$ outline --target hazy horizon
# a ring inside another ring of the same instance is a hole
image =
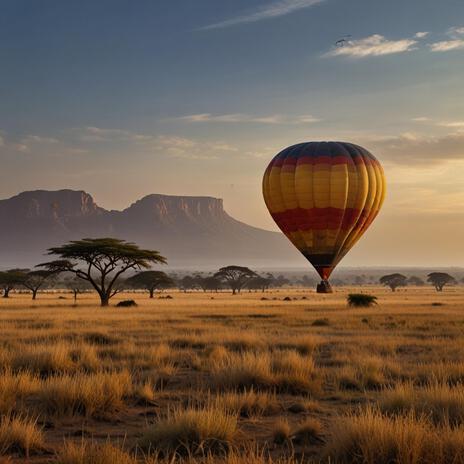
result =
[[[262,200],[261,177],[271,158],[286,146],[309,140],[344,140],[364,146],[382,162],[387,180],[387,198],[377,220],[343,261],[342,266],[459,266],[464,260],[461,233],[464,229],[464,216],[458,209],[464,202],[464,91],[464,2],[447,0],[446,5],[430,0],[371,2],[367,0],[240,0],[226,4],[211,0],[159,2],[141,0],[136,7],[123,0],[82,1],[72,4],[55,0],[4,2],[0,33],[3,62],[0,116],[1,199],[26,190],[82,189],[90,193],[101,207],[120,210],[149,193],[221,197],[226,211],[237,220],[268,230],[277,230]],[[335,46],[335,41],[351,36],[344,46]]]

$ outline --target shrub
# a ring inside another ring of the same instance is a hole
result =
[[[177,409],[165,419],[154,424],[145,431],[139,443],[140,447],[144,450],[157,450],[165,454],[177,453],[190,456],[199,452],[205,453],[224,454],[228,451],[237,429],[237,416],[220,408],[207,406],[200,408]]]
[[[286,419],[279,419],[275,424],[273,428],[273,442],[276,444],[283,444],[289,441],[291,433],[291,429]]]
[[[66,416],[81,415],[96,418],[106,418],[123,409],[124,405],[123,398],[132,394],[132,380],[130,375],[127,371],[106,373],[100,372],[89,375],[82,373],[77,373],[73,375],[63,375],[50,377],[44,381],[38,393],[41,409],[47,414],[53,416]]]
[[[218,396],[216,402],[220,406],[225,410],[239,415],[243,417],[250,417],[274,414],[280,409],[275,395],[267,392],[257,392],[252,389],[241,392],[228,392],[222,395]]]
[[[37,426],[36,420],[26,417],[19,417],[4,416],[0,422],[0,454],[13,453],[18,453],[29,456],[30,452],[37,452],[44,449],[44,444],[43,433]]]
[[[372,295],[366,294],[356,294],[352,293],[347,296],[347,300],[348,306],[353,307],[370,307],[376,304],[377,304],[377,297]]]
[[[315,319],[311,324],[311,326],[318,327],[320,327],[329,326],[330,324],[329,320],[326,318],[323,318],[319,319]]]
[[[294,438],[293,439],[294,443],[305,445],[317,444],[322,441],[322,424],[317,419],[313,418],[308,418],[301,424],[298,427],[294,434]]]
[[[122,300],[116,304],[116,307],[134,307],[138,306],[136,302],[133,300]]]
[[[131,456],[124,451],[108,443],[103,444],[89,443],[81,442],[79,445],[71,442],[66,442],[64,446],[58,454],[56,464],[137,464],[137,459]]]
[[[425,417],[417,417],[413,414],[390,417],[384,415],[376,409],[368,408],[357,414],[352,414],[335,422],[332,426],[331,433],[331,438],[324,451],[324,458],[330,462],[374,464],[389,464],[393,463],[412,464],[428,464],[447,463],[462,464],[464,460],[464,441],[461,429],[453,429],[446,427],[435,429]]]
[[[384,391],[380,403],[380,407],[383,412],[391,414],[404,414],[411,411],[418,415],[427,415],[435,424],[450,424],[454,426],[464,424],[464,385],[458,384],[452,387],[445,384],[434,383],[421,389],[417,389],[411,384],[401,384],[392,389]]]

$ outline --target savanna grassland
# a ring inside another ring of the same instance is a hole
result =
[[[170,298],[149,299],[145,294],[118,295],[111,304],[126,298],[135,298],[138,308],[101,308],[92,294],[80,295],[76,306],[70,294],[42,294],[31,304],[30,295],[16,295],[0,300],[0,462],[17,462],[75,464],[102,464],[199,462],[237,464],[327,462],[378,464],[397,463],[464,463],[464,287],[450,287],[437,294],[431,287],[401,289],[395,293],[378,287],[365,290],[378,296],[378,306],[358,310],[346,307],[346,296],[350,289],[341,288],[331,295],[320,295],[308,290],[285,290],[243,294],[164,291]]]

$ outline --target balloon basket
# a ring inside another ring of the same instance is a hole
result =
[[[331,287],[330,283],[326,280],[322,280],[317,286],[316,291],[317,289],[317,293],[333,293],[332,287]]]

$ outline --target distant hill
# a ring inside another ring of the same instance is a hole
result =
[[[299,266],[304,264],[304,260],[282,234],[253,227],[234,219],[223,210],[223,200],[210,197],[196,197],[153,194],[140,199],[122,211],[107,210],[97,205],[90,194],[83,191],[66,190],[52,191],[37,190],[21,193],[11,198],[0,201],[0,269],[15,266],[30,266],[44,260],[44,254],[47,248],[61,244],[71,239],[110,236],[133,241],[142,246],[156,249],[167,256],[170,266],[200,268],[232,264],[240,264],[254,266]]]

